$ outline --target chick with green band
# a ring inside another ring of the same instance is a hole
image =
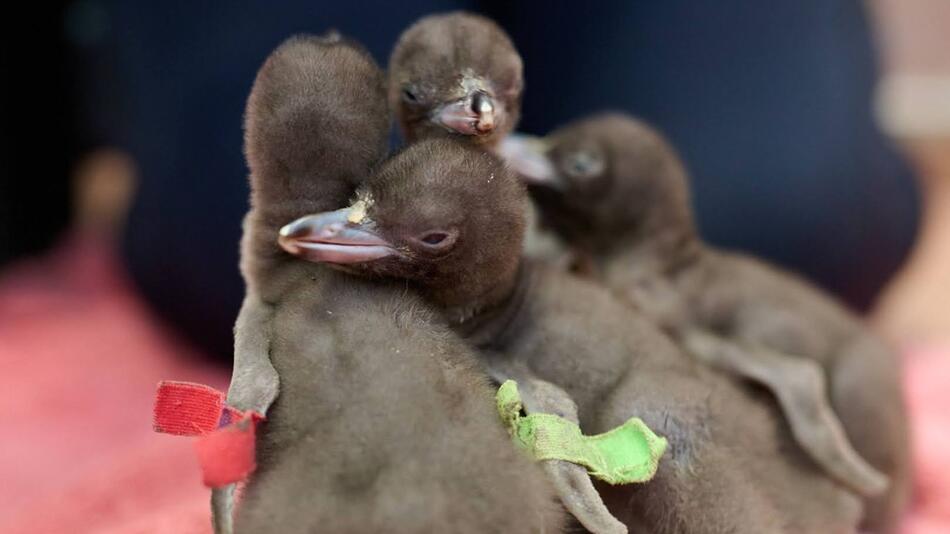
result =
[[[577,424],[552,414],[537,413],[521,416],[522,402],[515,381],[507,380],[498,390],[496,397],[499,413],[515,442],[538,460],[562,460],[584,466],[592,476],[614,485],[648,481],[655,475],[660,458],[666,450],[668,440],[655,434],[639,418],[631,418],[622,425],[607,432],[592,436],[584,436]]]

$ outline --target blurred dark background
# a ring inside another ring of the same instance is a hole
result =
[[[0,35],[0,71],[3,81],[0,85],[0,208],[0,266],[21,255],[37,253],[50,245],[69,220],[69,168],[83,148],[79,145],[86,136],[81,132],[77,114],[80,108],[78,85],[80,73],[75,48],[68,43],[63,24],[65,5],[52,2],[45,6],[26,8],[21,16],[3,16]]]
[[[70,177],[79,161],[97,147],[116,147],[131,155],[140,183],[121,240],[122,255],[136,283],[156,311],[201,346],[226,359],[230,357],[231,327],[244,290],[237,269],[241,217],[247,208],[246,168],[242,157],[242,112],[257,67],[277,44],[292,33],[337,29],[364,43],[383,66],[397,35],[420,15],[465,8],[496,18],[511,34],[526,63],[526,89],[521,130],[541,134],[571,119],[602,109],[621,109],[653,121],[674,141],[694,174],[694,198],[703,234],[715,244],[751,251],[804,274],[864,310],[905,258],[913,242],[918,218],[918,200],[912,173],[872,121],[871,98],[880,64],[864,3],[851,0],[591,2],[492,1],[324,2],[123,2],[84,0],[27,8],[26,14],[4,17],[2,56],[3,135],[0,152],[0,264],[40,253],[62,235],[70,219]]]

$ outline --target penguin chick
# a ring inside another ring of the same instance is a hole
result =
[[[814,468],[798,449],[792,447],[770,406],[723,375],[708,371],[681,352],[655,326],[593,283],[520,259],[526,193],[512,173],[492,155],[452,140],[428,140],[412,145],[383,165],[378,172],[358,188],[355,207],[303,217],[287,227],[282,239],[302,257],[375,279],[403,279],[437,307],[464,339],[485,352],[529,369],[531,373],[563,390],[577,405],[580,424],[587,434],[607,431],[636,415],[671,443],[654,480],[645,484],[605,489],[612,512],[634,530],[656,533],[785,532],[854,532],[861,511],[859,501]],[[355,220],[349,216],[355,208],[362,216]]]
[[[391,55],[389,66],[389,100],[405,137],[410,141],[432,137],[466,137],[475,144],[492,146],[511,131],[519,120],[521,95],[523,87],[522,60],[506,33],[494,22],[481,16],[462,12],[426,16],[414,24],[401,35]]]
[[[897,358],[851,311],[801,278],[745,255],[718,250],[701,242],[690,210],[687,172],[676,154],[659,133],[644,123],[620,114],[606,114],[578,121],[559,130],[533,146],[544,146],[542,153],[533,155],[533,174],[526,177],[544,219],[586,262],[613,293],[657,320],[700,357],[717,361],[768,386],[779,398],[791,423],[803,421],[799,440],[824,467],[868,496],[864,526],[873,532],[895,532],[910,486],[908,431]],[[889,488],[880,494],[887,480],[849,456],[850,444],[874,467],[889,478]],[[827,412],[825,397],[830,394],[830,402],[847,435],[839,435],[838,421]],[[539,154],[548,164],[538,164]]]
[[[614,245],[603,237],[616,233],[607,229],[613,225],[634,225],[638,210],[627,208],[638,193],[624,188],[651,181],[650,173],[661,173],[679,163],[665,142],[648,126],[630,119],[603,117],[567,127],[563,136],[553,135],[549,141],[521,135],[504,141],[501,151],[532,187],[532,191],[545,210],[547,223],[563,235],[575,237],[569,240],[576,249],[582,246],[595,250]],[[758,347],[753,351],[715,337],[706,332],[677,333],[674,323],[689,314],[676,290],[659,277],[652,279],[640,279],[637,287],[629,287],[628,299],[670,330],[693,354],[713,365],[759,383],[773,392],[798,442],[812,458],[832,476],[862,495],[875,496],[886,490],[887,478],[869,465],[854,449],[828,399],[824,370],[813,361],[781,354],[766,347]],[[573,269],[580,274],[596,277],[595,253],[577,251]],[[635,139],[625,145],[606,148],[597,144],[601,138],[624,134]],[[625,171],[636,178],[615,184],[602,176],[611,174],[605,168],[608,163],[618,163],[617,176],[624,176]],[[670,209],[672,221],[690,218],[681,208],[688,207],[688,200],[682,200]],[[639,258],[640,272],[652,272],[654,258],[645,255]],[[559,183],[567,186],[574,182],[578,184],[570,193],[559,189]],[[596,183],[584,186],[589,176]],[[660,234],[665,229],[655,228],[653,233]],[[614,156],[612,151],[627,152]],[[573,197],[575,190],[582,198]],[[590,208],[603,205],[603,210]]]
[[[235,519],[236,533],[287,532],[365,533],[492,532],[559,532],[565,517],[539,467],[512,444],[495,411],[491,388],[471,349],[448,330],[427,304],[399,284],[375,283],[309,264],[302,272],[310,275],[289,286],[274,312],[270,355],[281,378],[281,390],[259,441],[258,469],[249,483]]]
[[[318,218],[303,218],[281,229],[280,243],[288,252],[315,261],[330,261],[340,259],[342,263],[381,260],[393,253],[392,247],[385,241],[374,238],[372,234],[359,231],[362,226],[371,224],[368,211],[378,211],[375,197],[365,189],[361,189],[351,207],[328,213]],[[544,462],[543,467],[558,488],[561,500],[572,514],[587,527],[598,534],[625,532],[625,528],[613,518],[603,504],[583,467],[565,462]],[[496,380],[514,379],[526,386],[524,394],[529,409],[558,414],[576,412],[574,404],[568,395],[546,395],[544,399],[533,399],[534,384],[544,382],[528,369],[489,365],[487,370]],[[417,235],[406,234],[402,237],[408,245],[418,248],[419,254],[439,256],[440,250],[451,249],[459,235],[458,229],[448,227]],[[525,204],[523,188],[515,182],[501,182],[515,188],[516,195],[511,198],[511,208],[522,209]],[[519,247],[521,237],[519,230],[507,233],[508,247]],[[417,269],[416,264],[405,262],[395,268],[410,271]],[[519,258],[516,254],[506,260],[509,266],[516,265]],[[397,182],[393,182],[392,195],[400,195]],[[445,265],[446,269],[460,269],[459,265]],[[445,172],[453,172],[451,164],[444,168]],[[487,186],[491,187],[493,176],[488,176]]]
[[[395,110],[403,135],[411,141],[434,137],[454,137],[493,151],[505,146],[503,142],[515,128],[520,118],[521,98],[523,90],[522,60],[507,34],[492,21],[466,12],[427,16],[405,31],[394,50],[390,61],[389,92],[391,106]],[[569,255],[557,237],[538,228],[539,213],[529,204],[527,213],[528,221],[524,249],[528,256],[566,264]]]
[[[302,214],[345,204],[354,187],[385,154],[388,127],[383,75],[365,51],[339,38],[296,37],[282,44],[263,64],[247,102],[245,143],[252,193],[251,210],[245,220],[242,267],[248,286],[249,306],[264,305],[266,314],[247,313],[235,332],[238,346],[256,347],[255,359],[268,361],[279,381],[279,392],[258,437],[258,467],[250,480],[234,525],[237,533],[284,532],[362,533],[367,532],[549,532],[558,530],[564,517],[541,470],[512,445],[495,412],[491,390],[472,350],[453,334],[419,298],[401,284],[382,284],[349,276],[295,258],[277,245],[279,227]]]
[[[264,284],[279,276],[286,261],[274,245],[273,235],[282,220],[301,210],[326,208],[347,199],[358,177],[385,154],[388,122],[382,73],[371,57],[356,44],[344,40],[335,32],[325,37],[300,36],[289,39],[269,56],[257,75],[246,113],[245,148],[251,171],[251,211],[245,216],[241,256],[241,270],[246,286],[246,296],[235,324],[235,347],[232,377],[227,396],[229,404],[243,410],[252,410],[266,415],[280,388],[280,379],[271,359],[270,348],[274,295],[264,295]],[[232,518],[234,485],[212,489],[211,505],[214,528],[217,534],[229,534],[233,531]],[[317,180],[328,157],[323,151],[359,156],[338,161],[328,175],[333,179]]]

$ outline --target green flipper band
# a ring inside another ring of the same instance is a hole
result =
[[[614,485],[648,481],[655,475],[660,458],[666,450],[668,440],[655,434],[639,418],[631,418],[622,425],[604,433],[592,436],[583,435],[578,425],[561,417],[552,414],[536,413],[521,417],[522,401],[515,381],[507,380],[499,389],[496,395],[497,406],[501,417],[517,445],[525,449],[537,460],[562,460],[584,466],[592,476]]]

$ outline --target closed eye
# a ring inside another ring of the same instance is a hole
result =
[[[449,250],[454,245],[457,240],[459,233],[457,229],[453,228],[445,229],[431,230],[414,237],[413,240],[421,250],[431,252],[443,252]]]
[[[428,234],[427,234],[421,238],[421,241],[427,244],[432,245],[437,245],[445,241],[448,236],[448,234],[444,232],[433,232]]]

